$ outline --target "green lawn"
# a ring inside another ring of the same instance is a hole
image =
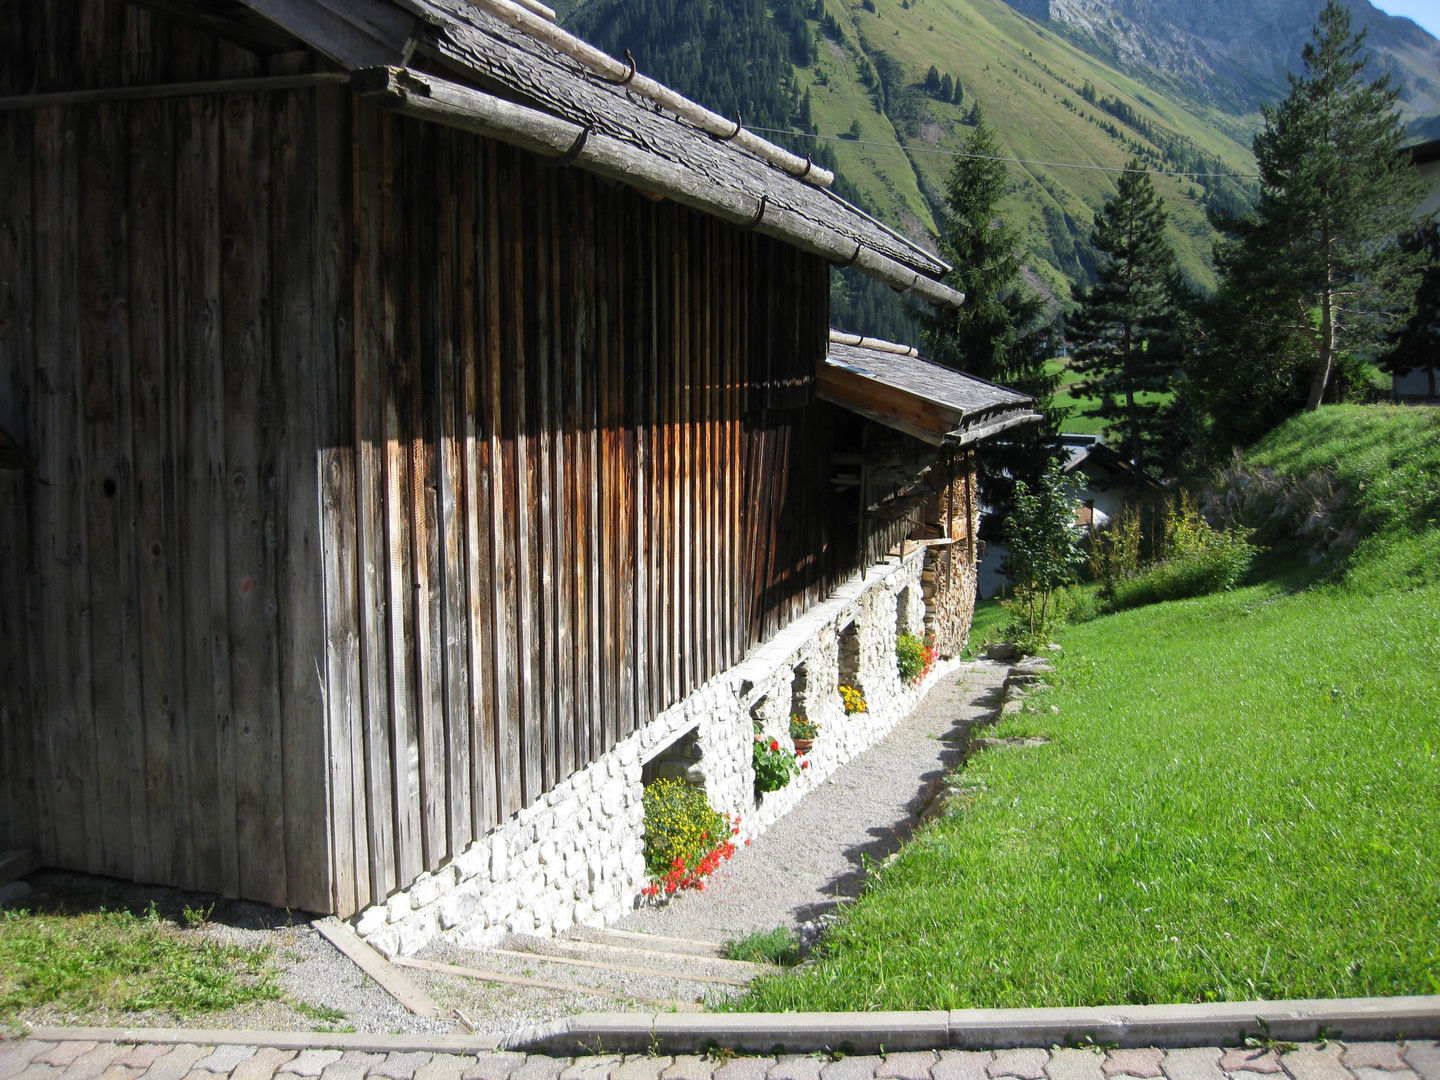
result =
[[[740,1008],[847,1010],[1068,1005],[1440,993],[1440,531],[1424,525],[1432,503],[1413,494],[1423,475],[1399,487],[1381,482],[1393,455],[1382,449],[1411,435],[1432,453],[1440,446],[1440,422],[1411,411],[1326,411],[1259,448],[1276,468],[1324,464],[1323,442],[1344,453],[1352,483],[1420,508],[1420,524],[1371,538],[1345,577],[1271,556],[1261,560],[1255,583],[1230,593],[1127,611],[1067,629],[1055,687],[995,734],[1043,734],[1053,741],[1038,748],[982,751],[953,779],[967,790],[957,811],[917,834],[829,939],[827,955],[812,968],[759,981]]]
[[[1054,404],[1070,409],[1069,415],[1061,426],[1066,433],[1087,434],[1105,434],[1107,422],[1092,413],[1100,406],[1100,399],[1084,392],[1084,377],[1075,372],[1065,359],[1052,359],[1046,363],[1047,374],[1060,374],[1060,385],[1054,397]],[[1170,393],[1143,392],[1137,395],[1137,402],[1166,404],[1174,395]]]

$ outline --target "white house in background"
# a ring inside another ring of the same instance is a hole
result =
[[[1099,434],[1063,433],[1057,437],[1065,456],[1064,472],[1075,481],[1076,526],[1088,529],[1103,529],[1122,512],[1125,502],[1148,491],[1158,491],[1163,488],[1159,482],[1106,445]],[[1010,584],[1002,569],[1008,551],[1002,543],[988,544],[979,562],[978,595],[983,598],[994,597]]]
[[[1392,375],[1392,398],[1399,402],[1440,404],[1440,357],[1436,357],[1433,365],[1411,369],[1408,373]],[[1417,216],[1440,210],[1440,138],[1405,148],[1400,152],[1410,154],[1421,174],[1429,182],[1429,192],[1418,208]]]

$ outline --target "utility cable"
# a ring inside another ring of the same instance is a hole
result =
[[[1246,174],[1230,172],[1192,172],[1146,168],[1136,169],[1072,163],[1053,162],[973,153],[935,148],[906,146],[902,144],[846,138],[842,136],[826,136],[787,129],[773,129],[746,125],[752,131],[850,143],[858,145],[945,156],[998,161],[1030,165],[1118,173],[1134,173],[1147,172],[1158,175],[1193,177],[1220,177],[1234,179],[1258,179],[1260,174]]]

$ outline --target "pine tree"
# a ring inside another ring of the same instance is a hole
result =
[[[1159,406],[1139,395],[1165,391],[1177,361],[1172,342],[1179,285],[1174,252],[1165,234],[1167,214],[1148,171],[1133,158],[1118,182],[1116,194],[1095,217],[1090,242],[1101,255],[1097,271],[1098,283],[1092,288],[1075,287],[1075,298],[1080,307],[1068,321],[1068,334],[1075,347],[1073,369],[1086,376],[1094,394],[1102,400],[1098,413],[1118,430],[1130,459],[1144,468],[1149,447],[1155,444]]]
[[[941,78],[937,67],[932,64],[929,68],[924,80],[924,88],[927,93],[933,95],[939,92],[941,85]]]
[[[1237,238],[1217,245],[1217,263],[1229,304],[1222,305],[1222,319],[1245,319],[1258,342],[1291,337],[1294,347],[1283,352],[1303,359],[1294,394],[1308,381],[1303,405],[1308,412],[1319,407],[1344,356],[1376,352],[1386,331],[1408,317],[1424,254],[1404,251],[1395,238],[1413,229],[1412,215],[1423,191],[1418,173],[1408,156],[1395,154],[1405,131],[1393,106],[1398,96],[1386,74],[1368,83],[1361,78],[1366,61],[1359,53],[1366,34],[1351,34],[1351,12],[1335,0],[1328,1],[1303,52],[1304,76],[1290,75],[1290,91],[1280,106],[1264,108],[1264,128],[1253,140],[1261,180],[1261,197],[1252,215],[1225,225]],[[1257,352],[1251,362],[1262,365],[1266,354]]]
[[[962,104],[964,99],[964,94],[963,87],[960,80],[957,77],[954,81],[954,90],[953,103],[958,106]]]
[[[1417,292],[1413,315],[1403,326],[1387,337],[1393,348],[1381,359],[1380,366],[1391,374],[1404,375],[1417,368],[1440,367],[1440,226],[1432,225],[1402,238],[1401,244],[1407,251],[1423,253],[1428,261]]]
[[[947,103],[953,101],[954,81],[952,75],[947,72],[942,78],[940,84],[939,95],[939,99]]]
[[[1053,321],[1043,300],[1023,287],[1020,229],[1000,217],[1000,203],[1010,184],[996,130],[986,123],[983,110],[976,106],[976,125],[963,146],[969,157],[957,157],[946,182],[941,241],[942,255],[954,268],[945,281],[967,297],[959,309],[936,309],[919,315],[929,356],[938,362],[987,380],[1004,384],[1034,397],[1044,421],[1014,429],[983,444],[980,455],[982,497],[992,513],[1001,516],[1009,511],[1016,479],[1035,484],[1053,456],[1054,438],[1066,411],[1051,404],[1059,377],[1047,374],[1046,365],[1054,343]]]

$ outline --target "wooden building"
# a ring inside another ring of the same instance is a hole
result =
[[[1026,418],[1026,399],[992,387],[926,421],[950,425],[931,441],[888,392],[836,391],[827,380],[829,265],[845,263],[937,304],[962,301],[940,282],[946,265],[829,193],[827,174],[562,33],[539,3],[498,0],[41,0],[0,6],[0,621],[0,848],[33,847],[45,864],[349,915],[424,880],[768,640],[923,523],[916,478],[997,425]],[[835,482],[898,417],[897,439],[932,456],[912,470]]]

